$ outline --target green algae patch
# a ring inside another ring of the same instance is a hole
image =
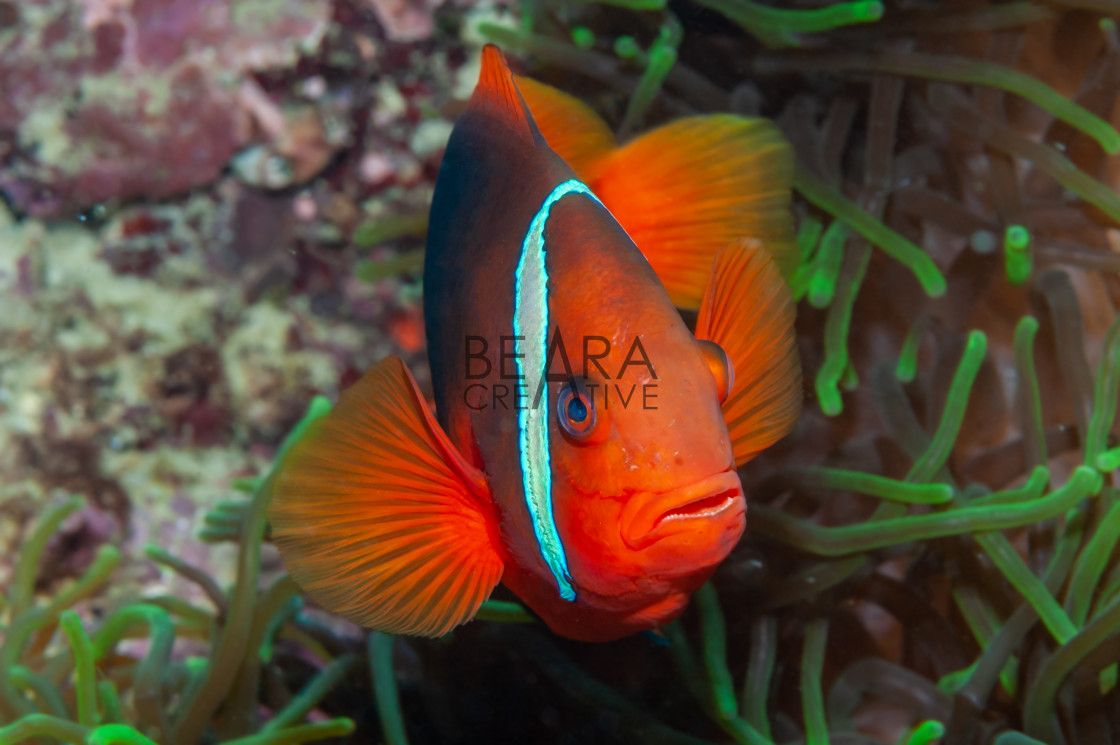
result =
[[[0,743],[17,743],[33,737],[48,737],[65,742],[134,745],[200,742],[203,738],[244,745],[276,745],[329,739],[353,732],[354,724],[344,717],[306,724],[303,720],[325,694],[353,669],[357,657],[343,655],[329,661],[318,675],[256,732],[239,737],[230,731],[257,720],[260,706],[256,690],[263,651],[277,632],[289,625],[296,631],[307,622],[256,588],[269,482],[266,478],[256,491],[239,541],[239,571],[236,584],[225,593],[199,570],[153,546],[148,553],[188,579],[202,585],[222,617],[178,598],[125,604],[89,628],[72,607],[104,590],[122,557],[115,547],[103,546],[94,562],[78,580],[45,602],[35,603],[33,584],[44,547],[66,518],[82,507],[79,499],[65,501],[44,512],[21,553],[7,604],[2,609],[6,634],[0,646]],[[184,634],[212,642],[212,661],[190,662],[174,655],[176,641]],[[117,675],[121,659],[129,658],[120,643],[139,634],[148,640],[146,653],[133,665],[127,678]],[[330,405],[319,397],[278,453],[277,460]],[[59,626],[69,645],[40,649]],[[237,674],[246,668],[255,671],[250,678]],[[231,728],[227,716],[243,724]],[[224,719],[215,718],[220,707]]]

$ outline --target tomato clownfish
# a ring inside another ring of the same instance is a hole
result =
[[[679,615],[691,595],[730,552],[744,532],[746,505],[736,467],[787,433],[800,411],[800,366],[793,337],[794,306],[778,265],[759,244],[789,240],[788,195],[792,164],[773,126],[726,115],[681,120],[617,149],[604,124],[579,102],[537,83],[514,78],[496,46],[484,49],[480,80],[446,147],[431,209],[424,274],[424,310],[438,420],[400,359],[390,356],[370,369],[288,455],[275,480],[270,515],[273,537],[295,582],[323,607],[364,626],[392,633],[438,636],[469,620],[501,580],[558,634],[581,640],[610,640],[662,625]],[[700,308],[694,337],[673,302]],[[759,173],[730,173],[735,164],[756,162]],[[742,179],[764,185],[744,192]],[[692,157],[699,172],[679,168]],[[682,130],[698,139],[678,142]]]

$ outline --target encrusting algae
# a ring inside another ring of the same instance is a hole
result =
[[[435,165],[407,144],[420,118],[449,123],[462,108],[449,99],[457,69],[467,78],[482,39],[502,45],[514,68],[573,95],[610,124],[611,148],[679,117],[725,111],[773,119],[793,148],[795,266],[785,275],[798,302],[797,338],[806,380],[804,412],[791,434],[739,471],[748,501],[747,535],[664,635],[590,645],[553,636],[509,594],[484,602],[475,621],[436,641],[356,632],[305,604],[269,545],[265,511],[273,481],[241,467],[237,496],[206,504],[203,538],[236,547],[236,573],[216,581],[209,556],[187,562],[161,547],[105,543],[89,496],[51,501],[38,483],[79,484],[84,495],[119,474],[64,481],[41,458],[4,477],[1,507],[23,545],[13,557],[0,618],[0,742],[275,743],[335,738],[357,742],[886,743],[1096,744],[1120,734],[1120,492],[1116,488],[1120,326],[1117,319],[1120,219],[1120,51],[1114,2],[960,2],[944,8],[916,2],[763,3],[733,0],[669,7],[659,0],[440,10],[432,39],[411,44],[386,39],[363,4],[338,0],[317,63],[330,73],[301,92],[377,89],[385,95],[318,110],[367,112],[335,162],[297,194],[250,191],[231,173],[212,189],[219,227],[206,235],[246,237],[245,252],[214,253],[215,282],[244,269],[245,303],[215,324],[217,345],[248,305],[293,317],[290,353],[303,333],[336,361],[342,388],[379,358],[406,348],[423,393],[432,390],[418,350],[416,273]],[[235,411],[217,428],[197,413],[227,408],[221,382],[190,389],[173,448],[193,448],[199,427],[241,449],[242,463],[261,463],[296,416],[285,409],[254,428]],[[81,406],[24,408],[0,387],[5,427],[18,428],[34,412],[33,454],[57,436],[80,437]],[[31,309],[52,279],[31,241],[1,248],[5,287]],[[154,286],[169,280],[144,268],[181,250],[152,240],[161,231],[148,225],[128,251],[91,256]],[[144,591],[146,560],[180,576],[190,599]],[[270,235],[298,234],[290,267],[271,256]],[[63,579],[54,561],[76,542],[89,556]],[[70,387],[79,402],[98,381],[75,362]],[[98,411],[150,439],[160,431],[145,420]],[[358,330],[332,345],[309,318]],[[133,524],[145,519],[133,481],[121,477]],[[12,317],[0,323],[6,347],[26,357]],[[287,444],[331,406],[318,398]],[[32,238],[60,230],[23,217]],[[21,192],[9,204],[57,205]],[[121,439],[115,447],[142,454],[150,444]],[[281,80],[262,81],[273,96],[291,95]],[[94,294],[88,315],[100,320],[104,301]],[[127,217],[150,207],[108,205]],[[19,177],[35,152],[19,150]],[[0,464],[9,470],[16,450],[6,446]],[[31,510],[15,490],[36,490]],[[465,44],[445,35],[461,23]],[[87,513],[79,532],[66,516]],[[300,383],[299,396],[325,391]]]

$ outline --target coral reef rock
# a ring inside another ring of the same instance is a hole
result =
[[[36,215],[55,215],[118,198],[163,198],[213,181],[237,151],[254,144],[257,131],[271,137],[272,129],[261,121],[269,113],[251,73],[285,69],[318,49],[330,25],[330,0],[10,0],[0,3],[0,156],[0,187],[16,207]]]

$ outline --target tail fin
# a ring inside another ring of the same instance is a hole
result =
[[[577,98],[552,87],[518,75],[516,81],[538,129],[551,149],[565,161],[585,184],[593,185],[606,163],[607,158],[617,149],[617,141],[607,124],[592,109]]]
[[[602,201],[642,251],[679,308],[698,308],[716,252],[731,242],[746,238],[758,239],[788,281],[799,261],[790,205],[794,165],[792,149],[776,126],[768,120],[721,114],[684,118],[653,130],[620,148],[607,124],[585,103],[550,86],[522,77],[512,78],[498,48],[489,45],[483,52],[483,74],[470,105],[502,112],[506,120],[519,122],[542,137]]]
[[[684,118],[654,130],[620,148],[606,123],[591,108],[574,97],[541,83],[520,77],[516,80],[538,130],[547,142],[603,202],[639,247],[679,307],[697,309],[716,253],[731,242],[745,237],[758,239],[788,280],[797,266],[798,254],[790,206],[793,175],[793,150],[772,122],[724,114]]]
[[[730,243],[745,238],[757,239],[787,279],[796,267],[798,255],[790,205],[793,176],[793,157],[791,148],[775,125],[764,119],[748,119],[732,115],[713,115],[677,120],[641,136],[609,157],[592,188],[637,244],[662,281],[674,303],[683,308],[698,308],[716,252]]]

